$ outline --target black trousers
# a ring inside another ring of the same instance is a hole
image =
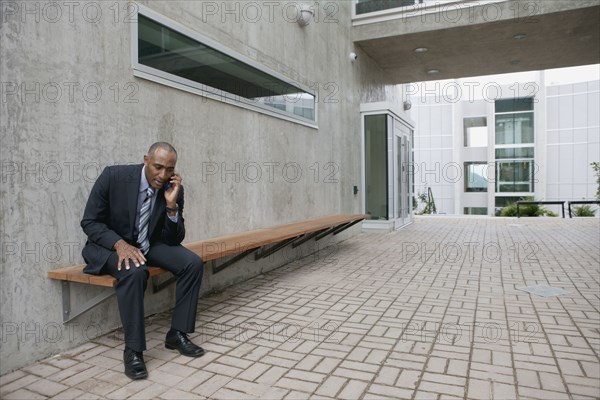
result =
[[[176,286],[176,299],[172,319],[171,327],[182,332],[190,333],[194,331],[196,315],[198,294],[203,274],[203,262],[200,257],[181,245],[169,246],[163,243],[154,243],[146,254],[147,264],[153,266],[159,266],[171,272],[177,277]],[[120,315],[123,326],[126,347],[127,346],[136,351],[146,351],[145,327],[144,322],[144,293],[146,289],[149,274],[146,265],[136,267],[131,261],[129,271],[123,266],[120,272],[117,268],[118,258],[117,252],[113,252],[101,272],[110,274],[117,279],[116,292]]]

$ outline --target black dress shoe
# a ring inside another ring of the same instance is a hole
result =
[[[165,344],[166,349],[174,349],[179,351],[183,355],[191,357],[199,357],[205,354],[205,351],[200,347],[191,342],[185,333],[172,329],[167,333]]]
[[[138,352],[126,347],[124,351],[124,357],[125,375],[134,380],[146,378],[148,375],[143,356],[142,352]]]

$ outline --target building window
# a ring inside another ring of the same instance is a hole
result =
[[[495,151],[495,159],[517,159],[521,158],[532,159],[534,158],[534,147],[515,147],[511,148],[497,148]]]
[[[534,143],[534,116],[533,112],[534,98],[517,98],[511,99],[496,100],[495,104],[495,145],[526,144]]]
[[[137,23],[136,37],[137,50],[134,54],[134,73],[139,76],[218,100],[309,125],[314,127],[316,120],[315,110],[316,100],[314,94],[308,89],[297,83],[292,83],[284,77],[229,49],[182,26],[177,26],[172,22],[150,10],[140,7]]]
[[[535,180],[534,147],[534,98],[499,99],[495,103],[495,131],[496,193],[533,193]]]
[[[501,196],[497,196],[499,197],[495,197],[495,207],[505,207],[523,198],[520,197],[508,196],[507,197]]]
[[[532,193],[534,190],[534,164],[533,160],[522,161],[508,160],[496,161],[496,192],[519,192]]]
[[[516,113],[496,115],[496,139],[495,143],[498,145],[513,144],[528,144],[534,142],[533,112],[529,112],[525,113]]]
[[[484,162],[464,162],[465,170],[465,192],[487,192],[488,181],[487,176],[487,169],[488,165]]]
[[[416,4],[420,4],[423,3],[423,0],[357,0],[356,7],[355,11],[357,15],[391,9],[393,8],[413,6]]]
[[[464,134],[464,147],[487,147],[488,141],[487,121],[486,117],[473,117],[469,118],[463,118]]]
[[[465,207],[464,210],[464,215],[487,215],[487,207]]]

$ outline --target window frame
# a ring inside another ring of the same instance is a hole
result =
[[[462,121],[463,131],[463,148],[487,148],[489,143],[489,132],[488,119],[486,115],[481,116],[475,116],[463,117]],[[487,145],[479,146],[467,145],[467,138],[469,138],[468,133],[468,128],[478,127],[483,128],[485,127],[486,132],[486,136],[485,140]],[[470,127],[465,126],[465,120],[470,120],[473,119],[483,119],[486,125],[478,125]]]
[[[463,163],[464,171],[464,187],[463,189],[464,193],[484,193],[488,192],[488,187],[490,182],[488,177],[486,176],[483,178],[486,180],[486,184],[485,188],[473,187],[469,187],[470,178],[469,167],[472,165],[481,165],[485,166],[486,172],[489,167],[489,163],[485,161],[468,161]]]
[[[308,87],[262,65],[253,60],[226,47],[216,41],[188,28],[177,22],[144,6],[136,4],[135,13],[132,17],[131,30],[131,60],[133,75],[139,78],[145,79],[177,89],[225,103],[254,111],[318,130],[318,96],[316,92]],[[282,111],[270,106],[260,104],[234,94],[162,71],[139,63],[138,58],[138,15],[141,15],[224,54],[282,81],[289,83],[314,97],[314,121]]]

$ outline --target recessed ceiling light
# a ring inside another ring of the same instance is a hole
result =
[[[431,75],[438,74],[440,71],[437,69],[429,69],[428,71],[427,69],[427,74]]]
[[[527,37],[526,34],[517,34],[513,36],[513,39],[516,40],[523,40]]]
[[[423,53],[428,51],[428,48],[424,47],[419,47],[413,50],[415,51],[413,52],[418,53]]]

